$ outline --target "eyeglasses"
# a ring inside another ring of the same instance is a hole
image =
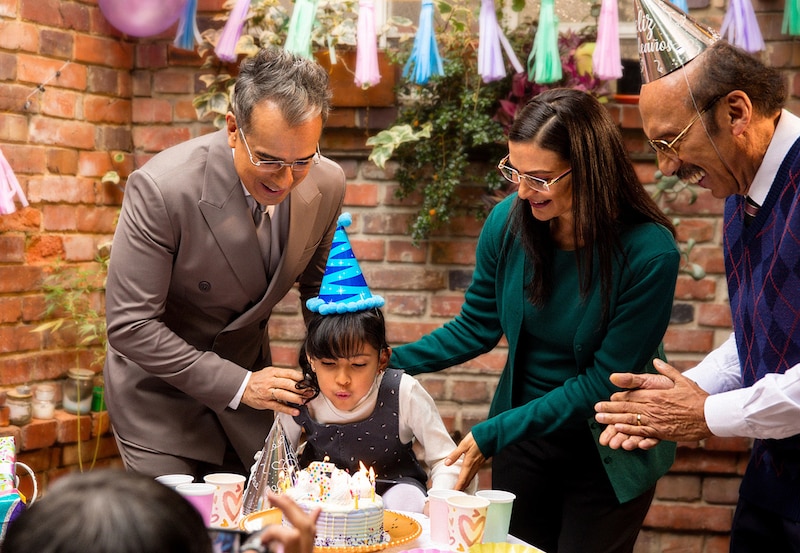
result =
[[[510,155],[506,155],[499,163],[497,167],[502,176],[507,180],[515,184],[523,182],[530,188],[538,191],[549,192],[551,186],[555,184],[567,175],[571,173],[571,168],[560,175],[548,181],[544,179],[521,173],[511,166],[507,164]]]
[[[255,159],[249,147],[241,127],[238,128],[249,157],[251,164],[264,171],[272,173],[277,172],[287,166],[293,173],[300,174],[304,173],[309,170],[311,166],[319,163],[320,153],[319,148],[319,144],[317,144],[315,153],[311,157],[290,162],[286,162],[279,160],[259,160]]]
[[[662,154],[674,161],[678,161],[680,157],[676,145],[688,132],[697,120],[714,106],[716,102],[725,96],[721,95],[714,98],[707,106],[694,116],[687,126],[673,139],[669,142],[662,139],[648,140],[649,145],[658,153]]]

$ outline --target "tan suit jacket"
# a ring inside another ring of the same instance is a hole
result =
[[[258,411],[241,404],[235,411],[228,407],[248,372],[271,364],[267,324],[273,308],[298,281],[302,302],[318,293],[345,190],[345,176],[339,166],[325,157],[291,193],[288,235],[274,277],[268,281],[252,219],[224,130],[185,142],[160,153],[129,177],[114,239],[108,275],[106,301],[109,344],[105,367],[106,399],[113,427],[119,438],[148,449],[213,463],[221,463],[227,435],[245,466],[251,466],[254,452],[262,447],[272,422],[272,411]]]

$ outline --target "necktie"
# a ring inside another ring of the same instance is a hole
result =
[[[757,203],[748,196],[746,196],[744,207],[745,215],[745,226],[749,226],[750,223],[756,215],[760,207]]]
[[[256,229],[257,236],[261,250],[263,262],[268,274],[270,277],[271,236],[271,220],[269,215],[264,207],[253,201],[254,206],[253,213],[253,217]]]

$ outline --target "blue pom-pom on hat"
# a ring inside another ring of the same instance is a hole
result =
[[[338,314],[361,311],[373,308],[382,307],[385,302],[381,296],[372,295],[369,289],[352,250],[345,228],[353,222],[350,213],[342,213],[338,219],[325,271],[323,277],[319,296],[309,299],[306,303],[308,309],[321,315]]]

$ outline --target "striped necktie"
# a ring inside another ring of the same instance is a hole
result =
[[[745,217],[745,226],[748,226],[755,217],[758,212],[760,205],[755,202],[750,196],[746,196],[744,207]]]

